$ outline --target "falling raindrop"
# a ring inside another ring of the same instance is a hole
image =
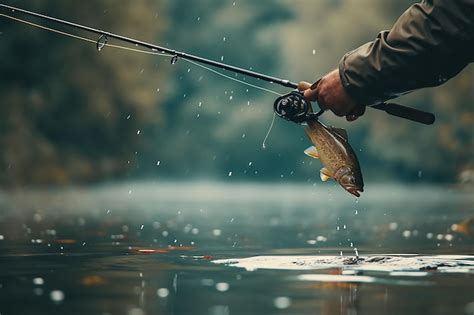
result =
[[[50,298],[53,302],[58,304],[62,302],[63,301],[65,297],[64,293],[60,290],[54,290],[50,292]]]
[[[291,299],[287,297],[279,297],[275,298],[273,302],[274,302],[274,306],[279,309],[285,309],[291,306]]]
[[[159,298],[164,298],[168,297],[169,293],[169,290],[166,288],[161,288],[157,290],[157,296],[161,297]]]
[[[229,290],[230,285],[228,283],[222,282],[221,283],[217,283],[215,286],[217,290],[217,291],[221,292],[225,292]]]

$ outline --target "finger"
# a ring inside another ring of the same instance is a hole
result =
[[[310,88],[314,90],[315,89],[317,88],[321,80],[322,79],[318,79],[315,83],[312,84]]]
[[[365,113],[365,106],[362,106],[358,105],[348,114],[346,116],[347,121],[351,122],[356,120]]]
[[[311,83],[304,81],[302,81],[298,83],[298,85],[297,89],[300,91],[304,91],[311,88]]]
[[[346,116],[346,120],[349,122],[352,122],[358,119],[360,116],[355,115],[351,114]]]
[[[307,89],[304,92],[304,96],[307,100],[312,101],[317,101],[318,97],[317,90]]]

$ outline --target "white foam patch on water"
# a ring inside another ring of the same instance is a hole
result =
[[[387,273],[393,276],[426,276],[434,272],[443,272],[474,273],[474,256],[447,255],[437,256],[405,255],[374,255],[370,256],[360,256],[358,260],[354,257],[326,256],[262,256],[234,259],[215,260],[214,263],[243,268],[250,271],[261,269],[288,270],[308,270],[338,268],[345,270],[366,271],[382,272]]]
[[[377,281],[375,277],[368,276],[346,275],[341,275],[319,274],[307,274],[305,275],[301,275],[297,277],[300,280],[306,281],[327,282],[340,282],[361,283],[372,283]]]

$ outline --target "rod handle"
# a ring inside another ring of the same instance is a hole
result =
[[[382,110],[391,115],[399,117],[427,125],[432,125],[435,121],[435,115],[431,113],[394,103],[388,103],[384,102],[376,105],[370,106],[369,107],[380,110]]]

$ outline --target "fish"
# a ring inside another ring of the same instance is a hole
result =
[[[310,140],[314,144],[303,152],[310,157],[320,159],[324,167],[320,171],[321,180],[324,182],[330,179],[333,179],[348,192],[357,197],[360,197],[360,193],[364,191],[364,185],[363,178],[358,158],[349,143],[347,133],[344,129],[326,126],[317,119],[307,121],[305,131]]]

